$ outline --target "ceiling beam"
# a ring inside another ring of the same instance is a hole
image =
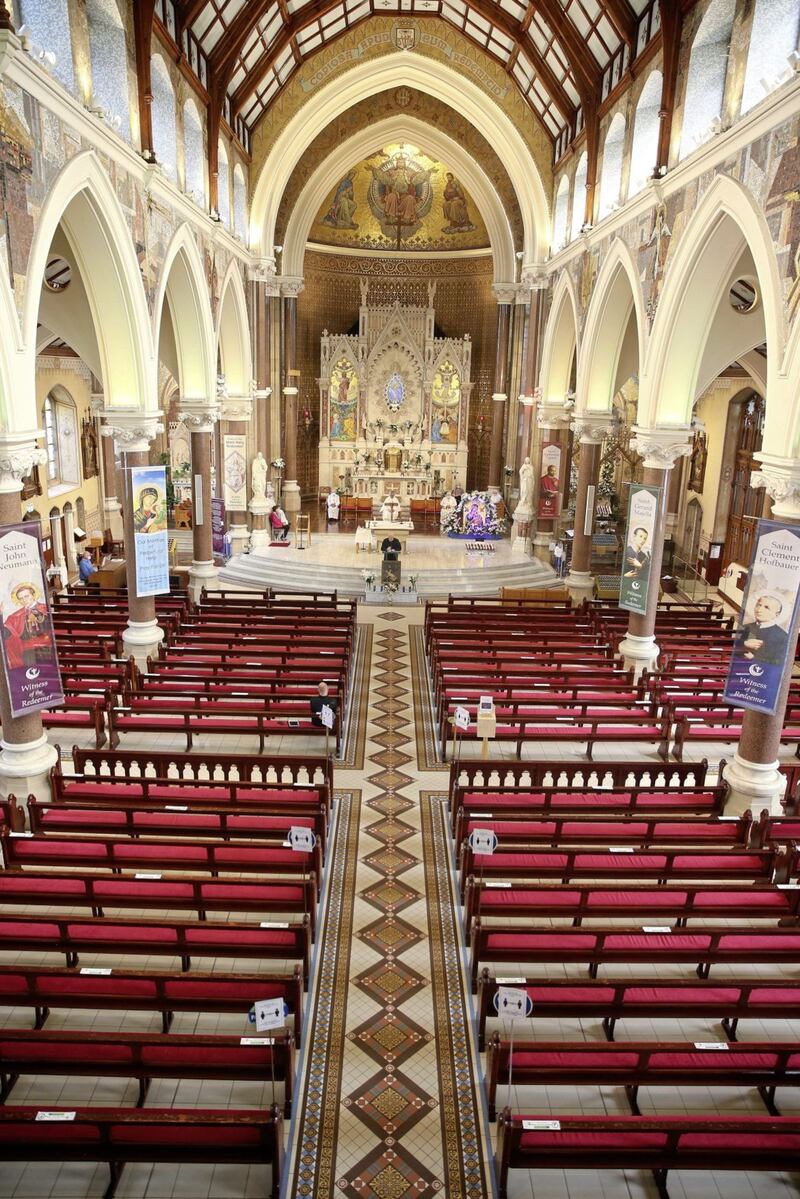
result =
[[[590,99],[595,98],[599,101],[602,73],[601,69],[588,47],[571,22],[560,7],[557,0],[539,0],[538,5],[540,13],[563,45],[568,61],[574,72],[577,87],[583,104]]]
[[[251,34],[255,31],[258,23],[272,4],[272,0],[252,0],[244,5],[222,35],[209,55],[209,66],[216,73],[227,71],[228,65],[233,67],[228,73],[228,77],[233,74],[238,56]]]
[[[177,6],[181,24],[183,28],[189,27],[198,17],[206,5],[207,0],[177,0]]]
[[[151,48],[155,4],[155,0],[141,0],[133,8],[135,55],[137,78],[137,91],[140,133],[141,153],[150,160],[154,155],[152,116]]]
[[[657,157],[655,168],[657,174],[668,167],[678,76],[679,57],[682,27],[682,16],[678,8],[668,0],[659,0],[661,13],[662,52],[663,56],[663,78],[661,102],[659,112],[659,135]]]
[[[606,14],[619,35],[629,48],[632,58],[636,40],[638,21],[637,15],[628,0],[606,0]]]
[[[574,128],[576,113],[575,105],[530,39],[524,36],[522,25],[500,9],[483,0],[470,0],[470,6],[478,12],[516,43],[523,43],[521,47],[530,60],[538,77],[564,119]],[[256,89],[282,52],[302,30],[326,13],[340,4],[341,0],[312,0],[286,24],[268,51],[257,60],[232,98],[234,114],[242,108],[246,100]],[[414,12],[415,21],[440,17],[436,11],[430,13]],[[515,87],[519,87],[511,74],[514,58],[505,68]],[[475,45],[479,44],[464,31],[464,36]],[[327,47],[336,39],[328,39]],[[479,47],[489,54],[485,47]]]

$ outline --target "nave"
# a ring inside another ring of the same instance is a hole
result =
[[[719,729],[711,659],[733,635],[728,618],[708,605],[663,607],[664,666],[636,683],[614,656],[613,610],[548,602],[453,601],[413,608],[359,607],[329,599],[205,595],[197,606],[177,591],[160,601],[176,618],[157,669],[137,677],[99,749],[95,728],[51,729],[62,749],[47,799],[4,804],[0,971],[3,1193],[97,1196],[110,1187],[124,1195],[460,1195],[555,1196],[591,1188],[608,1193],[787,1195],[800,1148],[800,1116],[795,1099],[798,860],[792,730],[784,738],[785,815],[734,813],[719,759],[740,728]],[[315,726],[296,728],[323,663],[341,723],[338,754],[327,759]],[[284,1028],[260,1037],[247,1013],[272,999],[287,1003]],[[206,697],[221,708],[195,726],[175,721],[173,700]],[[489,693],[498,720],[486,758],[476,711]],[[289,658],[273,644],[287,604],[296,621]],[[701,721],[691,742],[676,739],[690,695]],[[521,994],[530,1013],[519,1019],[498,1016],[496,1003]],[[284,842],[291,828],[315,833],[314,852],[295,851]],[[258,728],[246,707],[267,688],[271,712]],[[115,609],[107,597],[90,601],[98,630]],[[455,704],[471,713],[468,730],[447,729]],[[225,623],[241,629],[224,654],[216,642]],[[131,703],[139,694],[152,706],[140,728]],[[485,633],[478,651],[467,629],[477,616]],[[337,624],[349,629],[339,652],[331,649]],[[63,655],[76,628],[58,634]]]

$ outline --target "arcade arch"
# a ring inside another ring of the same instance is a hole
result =
[[[523,264],[538,262],[550,239],[550,217],[548,201],[537,166],[527,146],[511,121],[497,106],[487,105],[485,93],[468,78],[445,64],[416,55],[411,56],[399,52],[362,63],[318,90],[313,105],[306,105],[288,122],[274,143],[263,165],[253,193],[251,208],[251,249],[269,259],[273,259],[277,217],[281,199],[292,173],[309,145],[337,116],[362,99],[402,84],[427,93],[458,109],[492,144],[506,167],[520,205],[524,231]]]
[[[586,412],[611,413],[614,396],[620,385],[633,375],[638,374],[644,357],[644,305],[640,283],[630,251],[621,239],[616,239],[604,260],[587,311],[578,365],[577,380],[576,415]]]
[[[432,126],[411,117],[399,119],[392,117],[369,126],[340,145],[317,169],[305,186],[288,222],[284,238],[283,269],[287,276],[301,276],[308,235],[317,213],[327,194],[349,167],[366,157],[376,145],[388,140],[406,141],[424,146],[427,152],[450,164],[457,172],[470,192],[486,224],[492,251],[495,282],[507,282],[513,279],[516,266],[514,241],[509,222],[497,192],[479,165],[456,141]]]
[[[225,380],[227,395],[246,396],[250,394],[252,375],[251,349],[245,293],[238,265],[233,261],[223,283],[215,341],[216,349],[215,360],[219,362]]]
[[[214,339],[210,301],[201,259],[189,225],[183,225],[176,233],[167,252],[157,295],[154,316],[154,329],[160,356],[176,376],[182,399],[208,399],[216,393]],[[166,351],[163,343],[166,336]]]
[[[577,315],[577,304],[571,277],[565,270],[561,275],[555,291],[550,315],[543,341],[540,385],[543,402],[563,402],[570,387],[573,364],[578,348]]]

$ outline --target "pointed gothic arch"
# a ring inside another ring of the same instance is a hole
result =
[[[644,358],[645,314],[640,282],[630,250],[622,240],[618,238],[613,242],[597,277],[587,310],[578,362],[576,412],[611,412],[613,399],[620,383],[626,381],[618,379],[624,347],[637,359],[639,371]],[[634,340],[631,345],[630,321],[635,322],[632,333]],[[626,378],[635,372],[627,370]]]
[[[172,322],[179,375],[178,382],[182,398],[210,398],[216,394],[216,371],[215,344],[210,299],[202,262],[193,234],[188,224],[184,224],[176,232],[167,250],[157,291],[153,317],[154,338],[158,347],[166,305]]]
[[[57,176],[41,209],[28,262],[26,292],[23,315],[26,379],[31,381],[21,394],[30,394],[30,406],[21,427],[36,428],[33,406],[37,328],[41,288],[51,243],[58,227],[62,227],[70,244],[85,287],[97,340],[106,406],[151,413],[157,409],[156,376],[152,334],[143,284],[130,231],[110,181],[94,151],[88,150],[73,157]],[[20,409],[28,401],[20,397]]]
[[[249,395],[253,376],[247,304],[239,263],[234,260],[230,264],[222,285],[216,334],[217,358],[224,374],[229,395]]]
[[[726,175],[718,175],[702,198],[670,262],[652,329],[640,400],[640,423],[651,425],[688,425],[700,382],[701,365],[706,375],[712,367],[703,361],[716,314],[727,293],[731,275],[746,250],[750,253],[758,283],[759,301],[763,308],[763,330],[757,335],[766,342],[768,372],[771,377],[773,364],[781,363],[785,341],[785,318],[777,261],[766,220],[752,195],[741,185]],[[770,441],[767,431],[775,420],[780,422],[779,444],[785,448],[785,416],[768,403],[764,443]],[[751,345],[743,341],[742,353],[759,343],[757,336],[750,334]]]
[[[574,285],[568,269],[561,272],[555,289],[550,313],[543,340],[540,386],[543,400],[563,400],[569,389],[573,360],[578,351],[578,308]]]
[[[313,98],[286,125],[270,150],[255,186],[251,206],[251,248],[266,258],[273,259],[278,208],[292,173],[313,139],[336,117],[361,100],[401,84],[425,92],[458,109],[494,146],[509,174],[519,202],[524,228],[523,266],[537,263],[550,239],[550,207],[536,163],[512,121],[496,105],[488,105],[485,92],[463,74],[445,64],[422,56],[398,52],[385,55],[382,59],[363,62],[318,89]]]
[[[494,187],[482,169],[459,143],[435,127],[413,117],[389,118],[368,126],[342,143],[321,163],[305,186],[289,218],[284,237],[283,272],[291,276],[302,276],[305,247],[314,220],[327,195],[348,169],[369,155],[383,141],[405,141],[424,145],[427,151],[452,166],[467,187],[486,225],[493,257],[495,282],[504,282],[515,277],[515,246],[509,221]]]

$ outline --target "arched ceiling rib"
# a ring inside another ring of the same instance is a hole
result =
[[[648,36],[652,34],[651,10],[659,8],[655,0],[471,0],[155,0],[158,14],[186,53],[189,62],[209,91],[224,99],[225,115],[233,127],[241,120],[249,133],[297,68],[338,37],[375,14],[397,14],[398,18],[440,17],[455,26],[466,37],[500,62],[555,142],[566,129],[574,134],[583,122],[583,110],[594,109],[625,69],[646,19]]]

